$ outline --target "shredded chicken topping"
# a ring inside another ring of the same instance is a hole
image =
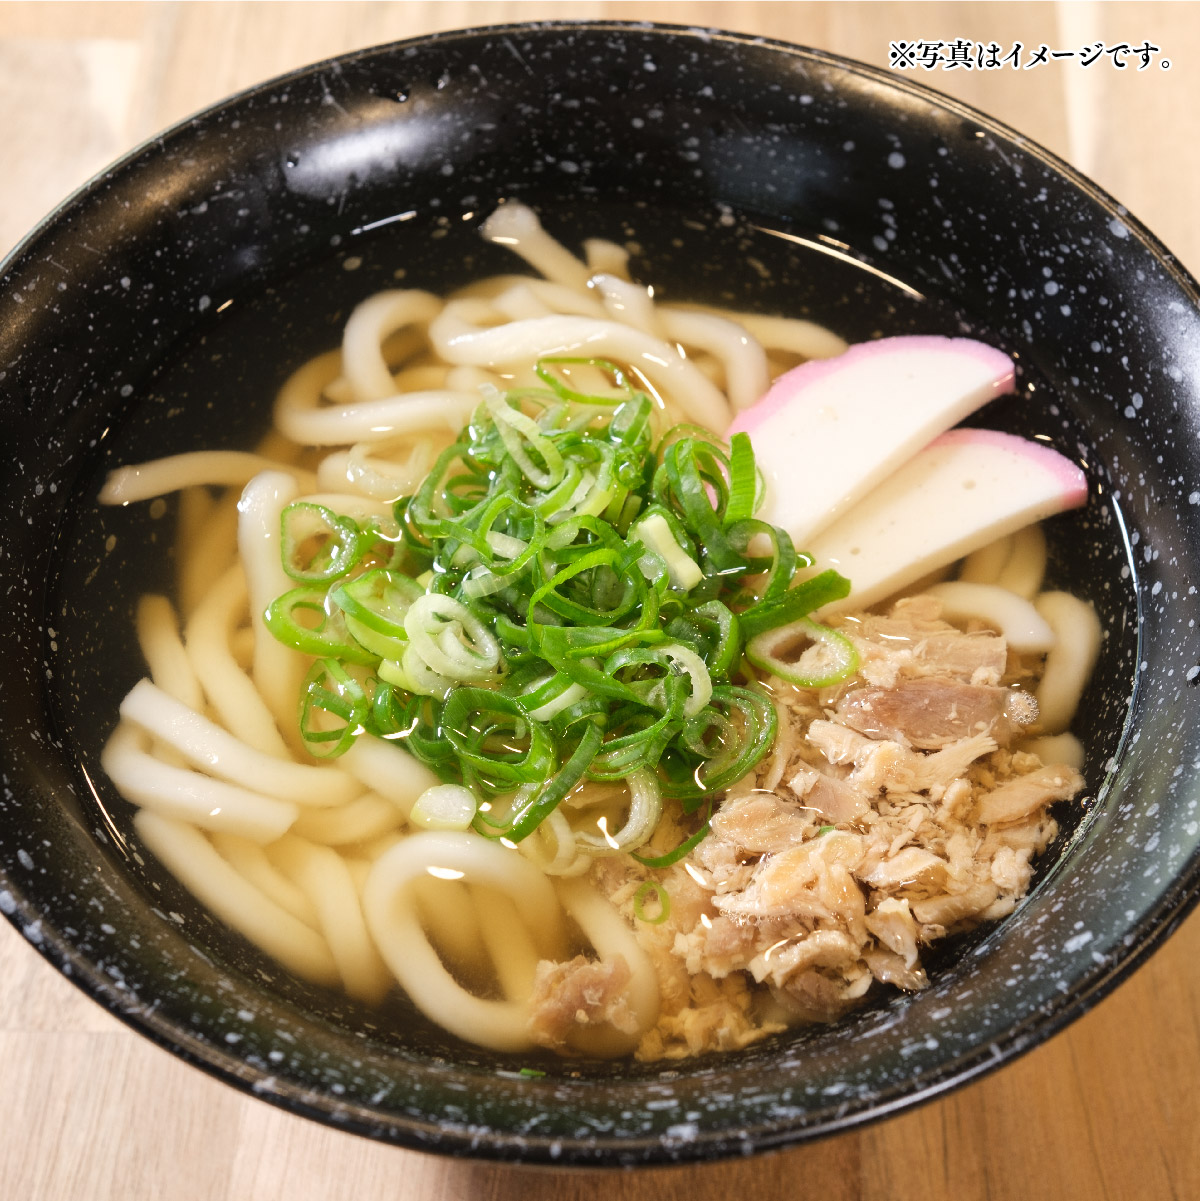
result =
[[[685,860],[657,877],[672,897],[671,916],[661,924],[633,923],[659,974],[662,1016],[638,1047],[639,1058],[658,1059],[740,1047],[796,1022],[831,1022],[859,1003],[875,981],[911,991],[927,986],[920,949],[951,932],[1009,914],[1029,888],[1033,861],[1058,831],[1049,806],[1078,797],[1084,784],[1077,770],[1020,750],[1022,740],[1037,730],[1036,703],[1030,693],[1039,665],[1011,652],[997,633],[961,630],[941,620],[938,600],[921,595],[897,602],[886,615],[855,614],[834,623],[854,642],[861,661],[855,678],[817,693],[775,685],[782,727],[776,752],[728,793],[713,817],[711,834]],[[647,872],[625,857],[597,861],[591,878],[632,921],[634,893]],[[688,834],[663,821],[650,851],[660,855]]]
[[[530,1028],[536,1042],[543,1046],[561,1050],[568,1048],[571,1036],[578,1028],[608,1022],[618,1031],[637,1034],[638,1024],[624,991],[631,978],[630,969],[623,958],[618,957],[608,962],[597,962],[578,956],[569,962],[561,963],[543,960],[537,966],[531,1004],[532,1017]]]

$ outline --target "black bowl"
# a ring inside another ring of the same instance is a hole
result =
[[[1194,703],[1200,535],[1195,449],[1200,431],[1197,286],[1125,211],[1057,160],[984,116],[925,89],[826,54],[716,32],[570,23],[450,34],[346,56],[252,90],[175,128],[129,156],[65,203],[5,261],[0,289],[0,407],[10,468],[4,475],[0,567],[6,610],[0,698],[0,908],[51,962],[119,1017],[192,1063],[292,1111],[405,1146],[532,1162],[611,1165],[708,1158],[788,1145],[914,1105],[1019,1054],[1085,1011],[1162,941],[1196,899],[1200,875],[1200,709]],[[481,217],[503,197],[524,198],[569,245],[595,233],[637,243],[635,269],[667,294],[815,316],[852,340],[902,331],[972,332],[1008,349],[1021,366],[1021,392],[983,418],[1047,438],[1087,466],[1093,501],[1083,513],[1051,523],[1056,573],[1101,610],[1107,640],[1080,719],[1092,799],[1062,814],[1063,834],[1043,858],[1032,893],[1013,916],[939,954],[926,993],[876,1001],[834,1028],[793,1032],[737,1054],[663,1066],[537,1062],[545,1077],[521,1077],[519,1062],[456,1044],[399,1005],[376,1013],[292,980],[212,919],[144,854],[97,758],[121,695],[140,671],[129,622],[133,595],[170,579],[170,516],[148,506],[99,511],[93,497],[112,464],[181,449],[244,444],[265,426],[272,391],[299,359],[330,344],[354,301],[396,281],[442,289],[508,264],[476,235]]]

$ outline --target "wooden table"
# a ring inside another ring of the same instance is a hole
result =
[[[472,1198],[638,1198],[811,1197],[829,1201],[928,1201],[1200,1198],[1200,917],[1198,912],[1135,977],[1063,1035],[976,1084],[908,1115],[799,1150],[751,1162],[611,1175],[525,1171],[435,1158],[381,1146],[295,1118],[218,1084],[131,1033],[54,973],[4,921],[0,927],[0,1195],[13,1201],[286,1201]],[[440,29],[546,17],[647,19],[765,33],[887,66],[889,40],[1023,43],[1022,63],[1043,43],[1051,50],[1149,41],[1162,49],[1151,70],[1115,69],[1111,55],[1086,68],[1069,58],[1026,69],[920,71],[923,81],[983,108],[1068,159],[1128,205],[1195,271],[1200,271],[1200,6],[1183,4],[1009,3],[952,4],[469,2],[436,3],[2,4],[0,16],[0,251],[72,188],[143,137],[241,87],[333,53]]]

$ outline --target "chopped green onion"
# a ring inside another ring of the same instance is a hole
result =
[[[623,368],[607,359],[560,356],[547,356],[538,361],[535,368],[536,374],[563,400],[591,405],[600,404],[611,404],[638,396],[630,385]],[[611,393],[601,395],[572,388],[568,382],[569,372],[555,371],[554,367],[588,367],[601,374],[612,389]]]
[[[629,774],[626,781],[629,793],[629,808],[625,822],[618,830],[611,831],[597,823],[598,834],[587,829],[576,831],[576,847],[584,852],[602,856],[634,850],[647,842],[654,833],[662,814],[662,795],[652,763]]]
[[[404,617],[411,605],[425,593],[425,589],[398,571],[376,568],[333,589],[330,595],[342,611],[358,623],[392,639],[403,640],[407,637],[404,627]]]
[[[561,672],[535,682],[536,685],[516,695],[514,699],[537,721],[548,721],[588,695],[586,689]]]
[[[426,789],[413,804],[408,818],[412,824],[425,829],[463,831],[470,827],[476,815],[477,801],[471,790],[461,785],[451,784],[439,784]]]
[[[306,749],[316,757],[330,758],[342,755],[365,728],[370,702],[362,686],[334,659],[322,659],[315,663],[302,684],[299,720],[300,733]]]
[[[299,698],[301,737],[318,758],[339,755],[363,732],[401,743],[445,782],[416,803],[416,818],[520,842],[587,780],[628,782],[629,814],[617,832],[576,830],[576,845],[586,855],[632,852],[649,842],[667,800],[692,815],[753,770],[774,742],[779,717],[769,698],[754,685],[754,667],[817,688],[854,670],[853,648],[843,636],[812,621],[811,614],[847,594],[849,583],[831,570],[796,584],[797,570],[811,566],[784,531],[754,517],[764,491],[749,437],[736,434],[728,446],[699,426],[677,425],[653,445],[654,405],[627,368],[607,360],[550,355],[535,365],[543,387],[484,392],[472,419],[413,494],[395,504],[398,539],[310,501],[289,505],[280,520],[283,567],[300,585],[272,601],[264,617],[275,638],[316,660]],[[710,830],[707,818],[696,832],[669,854],[640,860],[651,867],[667,867],[689,853]],[[820,645],[804,656],[804,672],[783,657],[802,638]]]
[[[713,599],[671,621],[666,628],[667,633],[690,645],[704,658],[711,676],[718,678],[728,678],[741,654],[742,648],[739,620],[726,605]]]
[[[587,722],[579,744],[554,777],[545,784],[514,814],[512,826],[507,835],[512,842],[519,842],[534,831],[580,781],[601,745],[602,733],[598,726]]]
[[[500,645],[482,621],[464,602],[430,591],[413,603],[405,614],[404,627],[409,643],[404,660],[405,671],[414,672],[412,658],[419,659],[429,670],[451,681],[473,683],[483,683],[497,678],[503,668]]]
[[[685,812],[694,811],[709,795],[726,789],[745,776],[770,748],[777,732],[778,718],[775,708],[765,695],[749,689],[726,685],[714,689],[712,704],[684,725],[679,741],[664,753],[662,768],[664,776],[664,795],[679,799]]]
[[[304,654],[367,665],[375,663],[379,656],[356,641],[349,632],[339,609],[331,603],[325,590],[314,587],[299,587],[274,599],[263,614],[264,621],[271,634],[280,642]]]
[[[670,578],[672,586],[686,591],[691,589],[705,577],[700,567],[676,541],[667,522],[662,514],[653,512],[632,528],[631,535],[636,536],[662,563]],[[645,574],[651,575],[642,560],[639,564]]]
[[[544,434],[536,422],[516,408],[509,399],[497,391],[493,391],[484,400],[495,423],[495,427],[509,453],[529,481],[536,487],[543,490],[553,487],[563,478],[564,466],[562,456],[552,442]],[[541,460],[540,467],[534,460],[529,451],[534,452]]]
[[[401,658],[407,649],[407,642],[381,634],[370,626],[358,621],[347,614],[343,614],[343,620],[347,631],[362,648],[376,658],[383,660],[395,660]]]
[[[730,476],[729,493],[724,515],[724,522],[727,527],[737,522],[751,518],[759,503],[761,489],[753,452],[748,434],[740,432],[733,436],[730,443],[729,472]]]
[[[818,575],[786,590],[780,595],[760,602],[740,615],[741,631],[748,640],[754,639],[759,633],[785,625],[814,611],[833,601],[843,599],[850,592],[850,581],[832,569],[828,569]]]
[[[639,920],[654,925],[661,924],[667,920],[671,911],[670,896],[662,885],[655,881],[646,880],[639,888],[633,897],[633,909],[635,917]],[[654,918],[647,915],[644,908],[645,902],[652,895],[656,898],[659,906],[659,912]]]
[[[818,689],[842,682],[855,672],[858,665],[858,655],[847,636],[803,617],[784,626],[767,630],[752,637],[746,645],[745,652],[751,663],[787,682],[803,688]],[[799,663],[781,658],[781,653],[794,651],[798,643],[804,641],[810,643],[813,649],[805,653]]]
[[[472,687],[459,687],[451,691],[442,710],[440,724],[443,735],[453,747],[464,770],[486,782],[499,784],[490,791],[496,791],[518,784],[546,780],[555,761],[555,747],[553,737],[545,725],[529,718],[513,700],[495,691]]]
[[[712,805],[710,799],[704,823],[687,839],[671,851],[656,857],[646,857],[633,853],[632,857],[644,865],[658,870],[671,866],[685,857],[712,831],[710,822]]]
[[[748,518],[733,523],[726,529],[732,545],[741,553],[747,553],[751,540],[757,535],[767,540],[771,548],[770,561],[756,557],[751,560],[755,570],[766,571],[766,577],[759,589],[757,599],[764,601],[774,599],[788,589],[797,569],[812,564],[808,556],[798,556],[789,535],[782,529],[756,519]]]
[[[371,540],[369,532],[361,530],[353,519],[339,515],[324,506],[308,502],[294,502],[283,509],[281,516],[281,554],[283,568],[290,577],[301,582],[329,581],[342,577],[356,564],[368,548]]]

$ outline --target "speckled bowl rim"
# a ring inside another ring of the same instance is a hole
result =
[[[1194,856],[1186,871],[1175,877],[1140,923],[1129,931],[1121,952],[1081,974],[1054,1004],[1038,1008],[1003,1034],[925,1074],[922,1086],[915,1091],[902,1082],[875,1096],[840,1106],[834,1115],[789,1123],[763,1121],[667,1147],[662,1137],[589,1140],[584,1155],[572,1155],[572,1139],[553,1140],[490,1129],[469,1137],[438,1122],[375,1113],[370,1108],[277,1080],[263,1090],[264,1072],[131,999],[40,912],[0,867],[0,892],[8,897],[3,914],[36,950],[90,997],[136,1032],[211,1076],[289,1112],[344,1130],[412,1149],[478,1158],[575,1167],[649,1165],[713,1160],[790,1147],[869,1124],[933,1100],[1000,1067],[1036,1047],[1097,1005],[1156,951],[1200,901],[1200,856]],[[965,119],[1030,155],[1126,227],[1129,234],[1167,273],[1195,307],[1200,308],[1200,286],[1156,236],[1114,198],[1053,153],[998,120],[914,80],[836,54],[774,39],[693,25],[599,20],[551,20],[480,26],[434,33],[355,50],[313,63],[242,90],[179,121],[142,142],[70,193],[0,261],[1,279],[36,240],[102,184],[134,171],[144,155],[245,102],[332,67],[419,46],[423,48],[470,39],[565,33],[633,33],[759,48],[857,76]],[[1142,680],[1138,671],[1114,761],[1120,761],[1127,750]],[[1142,635],[1139,621],[1138,648],[1140,662]]]

